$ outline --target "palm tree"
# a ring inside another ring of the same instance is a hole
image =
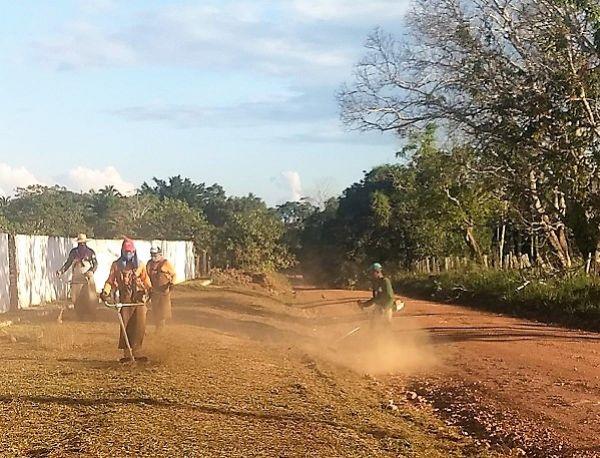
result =
[[[106,185],[105,187],[100,190],[99,189],[99,194],[105,197],[116,197],[118,198],[123,197],[121,193],[116,189],[114,185]]]

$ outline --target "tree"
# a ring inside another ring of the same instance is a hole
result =
[[[284,242],[291,252],[297,257],[301,254],[303,247],[301,241],[301,235],[305,227],[305,223],[311,215],[318,211],[318,208],[316,207],[306,199],[298,201],[289,201],[276,207],[276,213],[283,223],[285,229]]]
[[[156,185],[152,186],[144,182],[140,189],[140,194],[147,195],[154,195],[162,199],[173,199],[186,202],[190,207],[202,211],[206,216],[209,223],[216,226],[222,225],[224,221],[224,217],[223,212],[227,202],[227,197],[223,188],[217,183],[207,187],[204,183],[194,183],[188,178],[183,178],[179,175],[164,180],[153,177],[154,184]]]
[[[241,197],[228,197],[222,187],[217,184],[207,187],[204,183],[198,184],[178,175],[165,180],[154,178],[154,185],[143,184],[139,193],[139,197],[158,199],[164,206],[154,205],[155,211],[148,212],[148,229],[154,233],[165,223],[165,233],[175,233],[193,236],[197,246],[210,251],[215,265],[257,269],[262,268],[274,269],[287,267],[293,264],[293,256],[288,252],[284,235],[284,228],[274,211],[269,209],[263,200],[252,194]],[[184,230],[183,224],[189,217],[191,222],[190,230]],[[163,222],[154,224],[154,220]]]
[[[168,198],[162,201],[156,201],[153,205],[141,218],[139,222],[139,228],[136,232],[138,237],[143,238],[175,240],[186,240],[193,241],[197,251],[210,249],[212,241],[212,234],[213,230],[207,222],[203,214],[199,211],[190,207],[186,202]]]
[[[97,192],[93,190],[89,192],[87,207],[89,211],[88,222],[93,228],[94,236],[97,237],[111,238],[119,235],[116,227],[118,223],[115,219],[115,215],[119,214],[119,207],[124,205],[126,199],[112,186],[107,186]]]
[[[476,154],[471,147],[455,147],[450,151],[445,151],[437,147],[435,139],[436,127],[429,124],[421,135],[410,138],[407,145],[400,154],[412,157],[408,166],[415,170],[415,198],[425,218],[446,231],[463,233],[463,239],[473,256],[482,263],[485,252],[490,252],[491,229],[501,217],[503,195],[497,181],[476,171]],[[457,250],[446,250],[447,254]],[[486,245],[482,247],[482,239]]]
[[[344,122],[356,128],[398,132],[404,135],[414,128],[421,129],[435,121],[461,144],[468,144],[476,154],[478,169],[499,180],[513,211],[530,230],[544,234],[560,265],[568,268],[571,264],[571,252],[568,242],[568,230],[577,231],[578,227],[568,227],[569,202],[573,199],[582,203],[588,215],[592,213],[591,201],[581,196],[598,181],[598,160],[600,153],[600,26],[597,4],[584,0],[417,0],[415,9],[408,19],[411,41],[401,42],[377,29],[367,40],[367,54],[356,68],[356,82],[341,89],[339,96]]]
[[[19,188],[14,196],[3,209],[3,213],[6,219],[10,221],[13,230],[20,231],[30,234],[36,234],[60,236],[68,235],[73,236],[81,232],[89,232],[90,226],[87,221],[88,217],[86,206],[86,195],[75,193],[58,186],[50,187],[38,185],[34,185],[26,188]]]
[[[306,219],[318,209],[315,206],[307,200],[302,200],[298,201],[289,201],[276,207],[276,212],[286,227],[291,228],[298,229],[302,227]]]
[[[337,216],[339,204],[339,199],[333,198],[328,201],[318,211],[314,212],[305,220],[304,225],[299,237],[302,250],[298,253],[298,257],[303,275],[306,279],[315,284],[345,284],[341,268],[343,261],[343,250],[340,244],[338,229],[339,223]]]
[[[156,185],[152,186],[144,182],[140,189],[140,194],[148,194],[155,195],[163,199],[174,199],[184,201],[191,207],[198,207],[199,205],[203,186],[192,182],[189,178],[183,178],[179,175],[171,177],[166,180],[159,179],[154,176],[153,180]]]
[[[216,250],[217,259],[222,264],[245,269],[267,269],[274,270],[291,267],[294,263],[294,258],[289,252],[283,240],[284,234],[284,226],[275,213],[265,207],[263,202],[260,206],[255,198],[236,200],[233,209],[240,203],[242,208],[228,213],[225,223],[218,231],[217,235]]]
[[[117,205],[112,207],[108,217],[110,224],[110,237],[115,238],[130,237],[135,238],[140,237],[144,230],[144,225],[148,222],[148,218],[152,210],[156,209],[160,202],[157,196],[136,194],[136,195],[119,199]]]

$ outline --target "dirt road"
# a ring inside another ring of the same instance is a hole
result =
[[[426,393],[444,403],[448,401],[461,411],[471,428],[481,428],[483,433],[495,433],[496,438],[509,442],[513,439],[540,456],[549,456],[550,450],[558,455],[562,444],[564,455],[600,456],[600,335],[554,327],[543,324],[473,311],[465,308],[452,307],[412,300],[405,317],[420,329],[428,332],[433,346],[444,355],[440,372],[444,375],[414,382]],[[481,422],[472,421],[473,414],[477,412],[484,413]],[[483,404],[483,409],[470,408],[469,403]],[[495,416],[495,422],[490,422],[484,414]]]
[[[486,442],[522,448],[530,456],[600,456],[600,335],[554,327],[539,323],[481,312],[472,309],[404,298],[407,308],[395,318],[394,332],[408,353],[409,362],[415,358],[413,353],[435,361],[415,372],[412,363],[405,371],[398,362],[401,375],[383,377],[390,384],[404,385],[407,381],[412,390],[430,400],[446,419]],[[319,313],[340,320],[351,313],[350,303],[338,303],[349,295],[345,292],[328,291],[311,293],[316,303],[308,306],[324,310]],[[325,304],[319,306],[319,297]]]
[[[190,285],[178,288],[175,298],[175,320],[164,334],[156,335],[150,326],[145,344],[151,363],[133,366],[117,364],[116,338],[118,330],[115,316],[107,309],[96,323],[78,323],[65,318],[64,324],[21,316],[21,322],[0,331],[0,452],[5,457],[152,456],[401,457],[518,456],[524,452],[532,456],[596,456],[599,408],[598,336],[567,331],[453,307],[407,300],[407,309],[395,318],[393,340],[373,340],[365,330],[365,315],[354,304],[364,294],[341,291],[300,290],[296,296],[269,298],[257,292],[208,289]],[[336,343],[336,339],[360,325],[360,331]]]

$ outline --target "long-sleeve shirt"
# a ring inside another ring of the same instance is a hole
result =
[[[394,303],[395,297],[391,282],[388,277],[384,277],[373,281],[372,285],[373,297],[371,300],[367,301],[366,306],[369,306],[375,304],[381,307],[385,308],[392,307]]]
[[[167,259],[163,258],[157,261],[152,260],[148,261],[146,268],[148,274],[152,285],[153,291],[166,291],[170,285],[175,282],[176,273],[172,264]]]
[[[116,290],[119,292],[119,300],[123,303],[132,303],[141,302],[144,296],[151,288],[151,283],[144,264],[140,264],[136,269],[132,263],[127,263],[123,267],[118,259],[111,266],[111,270],[103,288],[103,293],[110,294],[111,291]]]
[[[85,263],[88,263],[90,266],[88,271],[94,273],[98,266],[95,251],[85,245],[85,248],[76,247],[71,250],[67,259],[63,266],[59,269],[59,273],[62,274],[68,270],[72,265],[75,269],[76,266],[81,266]]]

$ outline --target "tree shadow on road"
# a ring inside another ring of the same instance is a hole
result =
[[[130,405],[143,407],[147,406],[170,409],[185,409],[211,415],[254,419],[279,423],[288,422],[305,423],[332,427],[337,430],[344,429],[374,436],[380,439],[403,439],[403,434],[376,426],[367,421],[356,424],[351,424],[333,420],[286,411],[273,411],[263,410],[257,411],[236,409],[226,406],[202,404],[194,402],[180,402],[172,400],[143,397],[113,398],[109,397],[99,398],[83,398],[60,396],[0,396],[0,403],[11,404],[16,401],[20,402],[31,403],[38,405],[43,404],[82,407],[113,406]]]
[[[588,335],[577,333],[573,331],[563,330],[541,329],[536,325],[531,325],[522,324],[510,326],[464,326],[434,327],[424,328],[423,330],[429,333],[431,342],[437,345],[467,341],[496,342],[537,341],[553,341],[557,340],[562,341],[576,342],[581,341],[596,341],[600,342],[600,336]]]
[[[263,342],[301,342],[308,338],[289,329],[281,329],[272,325],[258,321],[241,319],[222,316],[198,308],[184,308],[177,310],[176,314],[175,323],[191,325],[218,331],[226,334],[245,337]]]

